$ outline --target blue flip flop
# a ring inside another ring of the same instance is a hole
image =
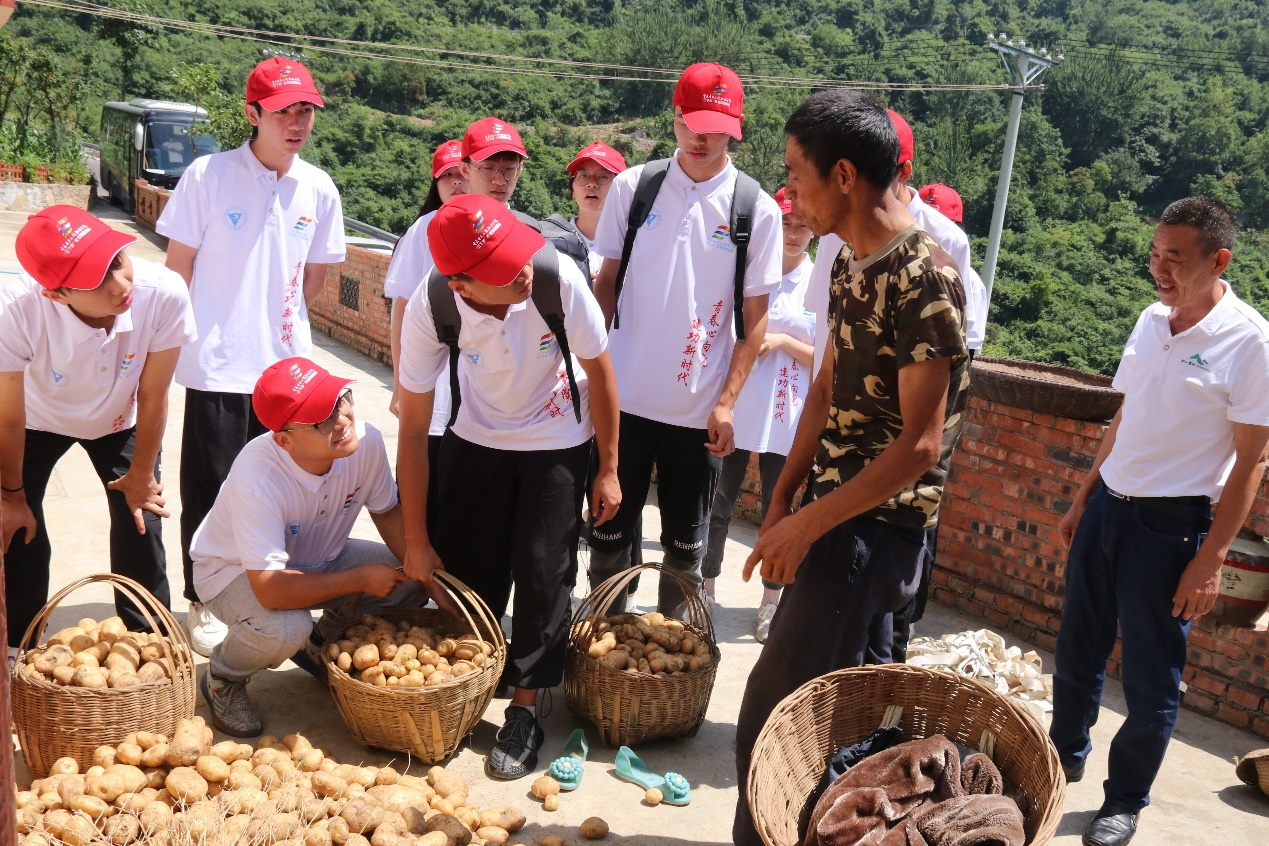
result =
[[[641,759],[629,747],[621,746],[615,757],[615,773],[619,778],[641,786],[646,790],[655,788],[661,790],[664,803],[681,806],[689,804],[691,800],[690,784],[682,775],[669,771],[663,776],[657,775],[649,770]]]
[[[553,761],[548,768],[548,774],[558,782],[562,791],[570,791],[579,787],[583,774],[583,765],[588,753],[588,744],[583,729],[578,728],[572,733],[564,745],[561,756]]]

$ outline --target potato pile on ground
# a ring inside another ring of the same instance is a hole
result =
[[[641,615],[623,614],[600,618],[591,630],[590,621],[581,621],[583,643],[588,643],[588,654],[609,669],[661,677],[678,676],[709,667],[713,661],[712,644],[690,630],[680,621],[666,618],[657,611]]]
[[[437,765],[424,777],[400,773],[392,767],[365,767],[338,763],[297,733],[281,739],[266,735],[254,746],[228,740],[211,746],[212,735],[201,717],[179,721],[173,739],[141,732],[116,746],[101,746],[94,753],[94,766],[81,775],[74,759],[59,759],[48,778],[38,780],[16,797],[19,846],[84,846],[88,844],[180,846],[475,846],[511,844],[511,835],[525,826],[525,813],[510,805],[482,809],[469,802],[467,784]]]
[[[89,618],[81,619],[76,626],[64,629],[51,636],[46,644],[25,654],[22,672],[29,677],[64,685],[87,688],[126,688],[148,683],[170,684],[175,669],[165,651],[162,637],[158,634],[129,632],[120,617],[115,616],[99,622]]]
[[[339,639],[328,646],[327,656],[340,669],[360,681],[377,686],[412,688],[435,687],[476,671],[493,654],[493,646],[470,632],[454,637],[442,636],[433,629],[404,622],[394,623],[373,615],[364,615],[359,623],[348,628]]]

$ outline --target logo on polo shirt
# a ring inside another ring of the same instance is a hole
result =
[[[730,240],[731,230],[727,224],[720,224],[713,232],[707,245],[729,252],[734,252],[734,248]]]
[[[246,210],[237,205],[226,208],[223,214],[223,221],[228,228],[235,231],[242,229],[246,222]]]
[[[481,355],[479,351],[472,351],[464,353],[464,356],[474,365],[479,365],[481,360]]]
[[[51,367],[51,373],[56,385],[60,385],[63,381],[67,379],[67,375],[54,367]]]
[[[556,346],[556,340],[553,333],[549,332],[540,337],[538,353],[538,358],[543,359],[553,357]]]
[[[289,234],[302,240],[307,241],[311,241],[313,234],[313,229],[311,228],[315,221],[311,217],[301,216],[297,220]]]
[[[361,489],[359,485],[355,490],[347,495],[344,502],[341,510],[347,510],[354,502],[355,498]]]
[[[135,358],[135,353],[127,353],[121,362],[120,367],[120,374],[121,376],[127,373]]]
[[[1196,353],[1182,360],[1184,364],[1206,371],[1208,370],[1208,360],[1204,359],[1201,355]]]
[[[654,230],[659,226],[662,221],[662,214],[654,207],[648,214],[645,223],[645,228],[649,230]]]
[[[291,536],[297,536],[299,532],[300,528],[299,523],[292,523],[288,525],[288,531]]]

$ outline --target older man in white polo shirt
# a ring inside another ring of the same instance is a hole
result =
[[[532,772],[545,736],[536,719],[536,692],[562,682],[571,590],[575,582],[583,495],[588,481],[591,435],[595,435],[598,463],[590,507],[601,525],[619,511],[621,496],[617,478],[617,390],[607,354],[603,316],[579,268],[494,198],[469,193],[444,204],[427,228],[441,291],[425,284],[407,307],[402,337],[399,462],[402,497],[407,516],[407,574],[428,584],[438,566],[468,582],[500,619],[508,604],[514,578],[513,634],[504,678],[515,690],[485,770],[493,777],[513,780]],[[448,297],[461,322],[457,329],[457,415],[443,437],[437,468],[429,465],[427,441],[435,388],[452,351],[438,336],[435,313],[443,313]],[[539,297],[550,283],[538,271],[555,262],[563,333],[552,331],[539,310]],[[434,526],[425,521],[429,477],[437,472],[440,501]],[[574,396],[569,371],[578,371]]]
[[[195,535],[192,546],[195,585],[213,613],[227,624],[227,636],[213,649],[208,671],[200,682],[217,727],[233,736],[258,736],[263,725],[245,690],[248,681],[258,672],[294,657],[303,668],[320,675],[317,647],[344,621],[328,611],[315,627],[309,608],[340,609],[351,594],[366,594],[354,615],[381,608],[422,605],[429,594],[418,582],[407,582],[400,566],[405,550],[402,514],[382,435],[373,426],[355,421],[350,380],[337,377],[305,358],[287,358],[268,368],[260,377],[252,397],[255,413],[271,433],[254,438],[239,454],[213,507]],[[348,539],[363,506],[369,511],[384,543]],[[455,610],[443,589],[436,586],[439,606]]]
[[[55,464],[76,442],[84,448],[106,489],[111,519],[109,546],[112,571],[135,579],[167,605],[169,592],[160,518],[167,516],[160,478],[160,447],[167,414],[167,396],[180,348],[195,338],[194,321],[183,280],[160,265],[129,257],[123,250],[136,238],[114,230],[90,214],[71,206],[53,206],[31,217],[18,234],[15,246],[24,274],[0,293],[0,417],[7,435],[0,444],[0,509],[2,516],[9,646],[16,646],[47,598],[51,549],[41,502]],[[130,629],[144,629],[147,623],[129,599],[116,595],[116,607]]]
[[[1093,464],[1058,529],[1069,548],[1064,609],[1056,647],[1053,720],[1050,730],[1069,782],[1081,779],[1091,747],[1090,729],[1097,719],[1107,662],[1119,631],[1122,642],[1122,680],[1128,715],[1110,746],[1104,803],[1083,835],[1087,846],[1121,846],[1131,839],[1168,745],[1177,714],[1191,620],[1210,611],[1217,596],[1223,559],[1244,521],[1263,478],[1269,431],[1269,322],[1237,296],[1221,276],[1230,262],[1236,231],[1232,215],[1213,199],[1187,198],[1166,208],[1151,245],[1150,270],[1158,288],[1159,302],[1144,309],[1129,339],[1113,384],[1126,398],[1106,432]]]
[[[248,441],[266,430],[251,412],[250,393],[261,370],[282,358],[308,355],[311,345],[307,306],[321,292],[328,264],[342,261],[345,254],[341,201],[328,174],[298,157],[313,128],[316,109],[324,104],[306,67],[290,59],[275,56],[260,63],[247,79],[245,112],[254,129],[252,139],[240,148],[197,159],[184,174],[155,228],[170,239],[167,264],[188,281],[200,338],[181,355],[175,379],[187,389],[180,475],[184,595],[192,603],[187,621],[194,650],[206,656],[224,634],[224,627],[203,606],[193,584],[190,545],[194,532],[210,509],[236,455]]]

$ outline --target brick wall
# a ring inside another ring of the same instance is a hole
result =
[[[327,281],[319,298],[308,306],[312,329],[321,331],[347,346],[384,363],[391,364],[390,333],[391,301],[383,295],[383,285],[390,258],[388,254],[349,245],[345,262],[328,268]]]
[[[136,190],[136,198],[134,212],[134,218],[139,225],[151,230],[155,230],[156,223],[171,195],[171,191],[152,186],[144,179],[138,179],[135,184]]]
[[[954,455],[945,495],[932,588],[935,599],[983,619],[995,628],[1008,630],[1052,651],[1063,608],[1065,550],[1056,529],[1091,462],[1104,434],[1105,426],[1026,411],[971,397],[959,450]],[[1183,699],[1185,706],[1269,738],[1269,636],[1263,618],[1256,628],[1238,629],[1201,618],[1192,628],[1185,679],[1189,687]],[[1262,485],[1247,525],[1260,535],[1269,534],[1269,483]],[[1118,675],[1119,646],[1109,666]]]

